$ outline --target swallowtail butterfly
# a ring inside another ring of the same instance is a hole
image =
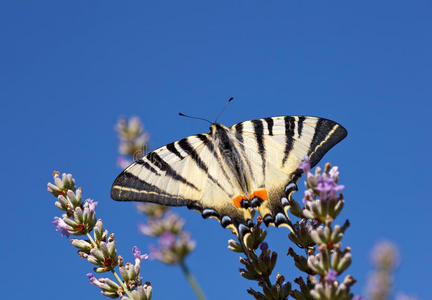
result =
[[[224,228],[230,228],[240,237],[244,237],[252,225],[251,209],[256,208],[267,226],[291,226],[287,215],[288,203],[286,196],[290,197],[293,192],[297,190],[297,184],[302,172],[298,167],[305,155],[309,157],[311,166],[315,166],[326,152],[346,136],[347,132],[342,126],[333,121],[317,117],[303,116],[280,116],[242,122],[229,127],[215,123],[210,126],[210,132],[190,136],[162,147],[140,158],[124,170],[114,181],[111,191],[111,197],[115,200],[149,202],[172,206],[186,206],[201,213],[204,218],[216,218]]]

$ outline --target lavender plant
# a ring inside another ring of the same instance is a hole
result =
[[[241,276],[249,280],[257,281],[261,291],[250,288],[246,291],[258,300],[283,300],[291,297],[295,299],[342,300],[361,300],[361,296],[354,296],[350,291],[356,280],[349,274],[342,275],[351,263],[351,247],[342,247],[342,240],[349,223],[348,219],[341,225],[334,222],[344,206],[343,185],[338,184],[339,178],[338,167],[333,167],[327,162],[323,171],[318,166],[312,174],[309,159],[305,157],[299,168],[306,174],[305,185],[307,189],[302,200],[303,205],[296,201],[287,193],[287,199],[290,204],[289,212],[297,218],[288,237],[297,247],[289,247],[287,255],[291,257],[297,269],[306,275],[294,279],[293,282],[286,281],[283,275],[272,276],[278,257],[277,252],[271,250],[265,239],[268,231],[261,228],[262,220],[258,215],[249,235],[243,244],[232,239],[228,241],[228,248],[235,252],[245,254],[239,260],[243,266],[239,269]],[[61,217],[55,216],[53,222],[61,236],[75,236],[69,240],[78,250],[78,254],[95,266],[93,270],[97,273],[111,272],[115,279],[98,278],[92,273],[87,273],[90,283],[98,287],[104,296],[126,300],[151,300],[152,288],[149,282],[144,283],[140,273],[142,260],[148,259],[149,255],[142,253],[136,246],[132,249],[134,263],[126,262],[118,255],[113,233],[109,234],[104,227],[101,219],[97,220],[95,210],[98,203],[90,199],[82,201],[82,189],[75,186],[75,179],[69,174],[54,173],[54,183],[48,183],[48,191],[57,198],[55,204],[63,213]],[[139,224],[139,230],[142,234],[157,238],[158,246],[150,246],[150,257],[166,264],[180,266],[199,299],[206,299],[184,260],[195,249],[195,243],[184,229],[184,221],[166,206],[148,203],[139,203],[136,208],[146,217],[146,224]],[[397,247],[387,241],[376,246],[372,256],[375,269],[370,276],[366,292],[369,300],[382,300],[389,299],[393,286],[393,274],[399,262]],[[116,128],[120,140],[118,164],[121,168],[126,168],[132,161],[146,152],[149,138],[138,118],[134,117],[128,120],[120,119]],[[416,298],[398,294],[395,299],[400,300],[416,300]]]
[[[101,219],[96,219],[96,207],[98,203],[90,199],[82,201],[82,189],[75,186],[75,180],[72,175],[63,173],[61,178],[59,172],[53,172],[54,183],[48,183],[48,191],[57,198],[55,206],[60,209],[63,213],[61,217],[55,217],[53,222],[56,226],[57,231],[60,231],[61,236],[69,237],[72,235],[76,237],[70,239],[72,245],[78,249],[78,255],[94,265],[93,272],[100,273],[111,272],[117,281],[116,282],[108,278],[96,278],[94,274],[90,273],[87,274],[91,284],[95,285],[100,289],[102,294],[111,298],[120,298],[123,300],[147,300],[151,299],[152,293],[152,288],[150,282],[144,283],[140,274],[141,262],[149,257],[147,254],[141,254],[140,250],[135,246],[132,250],[135,259],[134,264],[128,262],[125,264],[123,258],[117,254],[116,243],[113,233],[109,234],[108,230],[104,229],[103,223]],[[120,275],[116,272],[116,268],[118,268]]]
[[[178,215],[174,213],[166,206],[150,203],[138,203],[136,209],[146,217],[147,224],[139,224],[139,231],[143,234],[148,236],[157,238],[159,245],[150,247],[150,257],[170,265],[179,265],[198,298],[202,300],[206,299],[197,282],[186,264],[185,259],[195,248],[195,243],[191,238],[189,233],[184,230],[184,221]],[[116,125],[116,129],[120,142],[119,151],[121,155],[118,160],[118,164],[120,168],[125,168],[136,159],[144,155],[148,147],[149,135],[145,132],[142,124],[138,117],[133,117],[128,120],[120,119]]]
[[[385,241],[377,244],[372,251],[372,255],[371,256],[374,267],[373,271],[369,277],[366,292],[369,300],[383,300],[388,299],[393,288],[393,273],[399,263],[399,254],[396,246],[390,242]]]
[[[343,194],[339,192],[345,187],[338,184],[339,176],[338,167],[333,167],[327,162],[323,172],[317,167],[314,174],[311,173],[309,160],[306,156],[300,166],[306,176],[305,184],[307,188],[303,200],[303,207],[287,194],[287,198],[290,204],[290,213],[299,219],[293,226],[293,231],[289,235],[289,239],[297,245],[302,251],[306,250],[306,255],[298,254],[291,246],[288,251],[288,255],[292,258],[297,269],[306,274],[306,278],[298,277],[294,281],[299,288],[293,289],[291,282],[285,282],[284,276],[277,274],[275,282],[271,282],[270,277],[276,264],[277,253],[270,250],[268,245],[264,240],[267,232],[260,228],[261,221],[258,217],[257,224],[252,228],[252,232],[246,243],[247,249],[243,249],[238,241],[230,240],[228,248],[236,252],[243,252],[246,256],[239,261],[246,267],[240,269],[240,273],[244,278],[257,281],[263,292],[259,292],[251,288],[247,292],[259,300],[270,299],[280,300],[286,299],[290,296],[296,299],[340,300],[361,299],[361,297],[352,295],[350,289],[356,281],[351,275],[347,274],[341,279],[337,279],[351,264],[351,251],[350,247],[343,248],[341,242],[345,231],[350,224],[347,220],[343,225],[335,224],[335,220],[343,208],[344,202]],[[262,253],[257,254],[258,247]]]

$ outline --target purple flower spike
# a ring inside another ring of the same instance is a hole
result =
[[[299,164],[299,168],[302,169],[305,174],[309,173],[310,171],[310,161],[308,157],[306,156],[304,156],[303,161]]]
[[[364,299],[360,296],[355,296],[351,299],[354,300],[362,300]]]
[[[332,269],[333,270],[330,270],[327,274],[327,280],[332,282],[336,280],[337,276],[338,275],[336,271]]]
[[[56,216],[55,215],[54,220],[52,223],[56,225],[56,231],[62,230],[60,231],[60,235],[62,236],[70,237],[70,232],[66,229],[67,225],[64,221],[64,220]]]

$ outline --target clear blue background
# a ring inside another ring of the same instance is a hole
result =
[[[348,129],[348,137],[328,153],[321,163],[329,161],[340,166],[342,183],[346,185],[346,206],[339,222],[348,217],[352,224],[343,243],[353,248],[353,263],[349,270],[358,280],[353,291],[362,295],[370,267],[369,256],[372,246],[381,239],[390,239],[399,245],[403,261],[396,275],[396,290],[427,299],[430,294],[431,213],[430,186],[432,39],[432,5],[430,1],[281,1],[229,0],[212,2],[208,1],[2,1],[0,5],[0,88],[2,141],[0,178],[2,195],[1,222],[2,231],[0,251],[2,262],[1,282],[3,293],[16,299],[104,299],[85,277],[91,266],[77,256],[67,240],[59,237],[50,221],[59,212],[53,205],[55,199],[45,191],[53,170],[73,173],[85,196],[98,200],[97,215],[102,217],[107,228],[116,233],[120,253],[129,260],[133,244],[145,249],[153,242],[137,234],[137,225],[142,219],[131,204],[114,202],[109,196],[110,187],[119,170],[116,165],[118,143],[113,127],[120,116],[140,116],[150,134],[152,149],[180,138],[208,130],[206,123],[177,117],[179,111],[212,119],[229,96],[236,98],[219,121],[227,125],[246,120],[270,116],[303,114],[326,117],[339,122]],[[238,256],[225,248],[231,233],[212,220],[206,222],[197,214],[180,207],[174,210],[187,220],[186,228],[197,242],[197,248],[187,261],[209,299],[252,299],[244,290],[256,284],[240,278]],[[152,282],[155,299],[195,299],[178,267],[170,267],[157,262],[145,262],[142,267],[143,278]],[[280,258],[277,270],[291,280],[295,275],[292,264],[285,254],[290,245],[286,229],[270,229],[270,247],[279,251]]]

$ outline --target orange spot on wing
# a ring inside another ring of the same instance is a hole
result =
[[[251,201],[254,197],[257,197],[264,201],[268,199],[268,195],[266,189],[255,190],[251,195],[250,198]]]
[[[243,200],[247,200],[247,198],[243,195],[239,195],[235,197],[232,200],[234,204],[237,208],[241,208],[241,201]]]

